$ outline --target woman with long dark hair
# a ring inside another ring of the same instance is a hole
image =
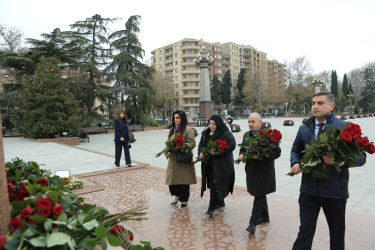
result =
[[[129,149],[129,145],[128,145],[130,137],[129,138],[129,133],[127,117],[125,113],[125,110],[120,110],[118,113],[117,117],[114,121],[115,135],[114,139],[115,143],[115,163],[116,167],[120,167],[120,161],[123,147],[125,155],[125,160],[126,164],[128,167],[132,167],[131,163],[131,159]]]
[[[175,197],[170,205],[176,205],[180,200],[181,204],[181,207],[186,207],[189,199],[190,193],[190,184],[196,184],[196,174],[194,164],[188,164],[177,162],[176,158],[177,152],[172,151],[169,156],[168,165],[166,173],[166,179],[165,184],[169,186],[170,194]],[[183,134],[183,140],[184,144],[183,147],[178,149],[185,152],[192,152],[192,151],[196,144],[195,141],[194,131],[188,126],[187,121],[186,115],[184,111],[176,111],[173,113],[172,124],[169,126],[170,130],[168,136],[168,140],[172,141],[175,137],[175,134],[178,133]]]
[[[208,209],[206,214],[212,217],[214,213],[214,210],[225,206],[224,199],[229,193],[233,193],[233,189],[235,177],[234,167],[233,150],[235,149],[236,145],[235,139],[231,132],[228,130],[221,117],[217,115],[212,115],[207,124],[208,128],[204,130],[198,147],[198,154],[200,159],[204,159],[203,148],[207,147],[209,141],[224,140],[227,142],[227,149],[224,149],[222,153],[211,151],[211,156],[207,161],[202,161],[201,168],[202,177],[201,198],[207,186],[210,191],[210,200]]]

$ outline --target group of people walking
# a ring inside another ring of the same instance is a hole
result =
[[[327,221],[330,233],[330,249],[344,249],[345,227],[345,212],[348,195],[349,166],[342,162],[340,173],[332,166],[326,179],[314,179],[310,173],[303,173],[301,182],[300,195],[298,201],[300,209],[300,225],[298,235],[292,249],[311,249],[319,213],[322,207]],[[202,133],[198,147],[198,156],[201,160],[201,174],[202,178],[201,197],[207,189],[211,190],[209,204],[206,214],[212,218],[215,210],[225,206],[224,200],[229,193],[233,193],[235,179],[234,160],[233,151],[236,147],[236,141],[230,130],[219,115],[212,115]],[[260,159],[255,155],[246,161],[245,166],[247,190],[254,198],[249,224],[246,230],[251,234],[255,233],[257,225],[270,222],[269,210],[266,195],[276,191],[275,160],[280,157],[281,151],[279,144],[275,142],[275,147],[267,153],[269,157]],[[294,175],[302,172],[300,164],[304,154],[305,145],[310,143],[314,136],[319,139],[319,133],[324,133],[326,124],[332,125],[334,129],[338,128],[343,129],[346,122],[336,118],[334,111],[334,96],[328,92],[322,92],[314,95],[312,99],[312,110],[313,116],[302,124],[299,128],[291,150],[291,168]],[[197,184],[194,163],[187,164],[177,161],[177,152],[171,151],[169,157],[165,184],[169,186],[170,193],[174,198],[170,205],[176,205],[181,201],[181,208],[188,206],[191,184]],[[194,131],[189,127],[185,113],[181,111],[175,111],[168,135],[168,140],[174,140],[176,133],[183,134],[183,146],[180,150],[191,153],[196,145]],[[252,113],[248,118],[249,131],[244,134],[242,144],[239,153],[238,160],[243,161],[248,143],[247,138],[254,136],[257,130],[263,129],[261,116],[257,113]],[[209,159],[205,159],[203,151],[211,141],[226,141],[227,146],[219,152],[211,151]],[[127,148],[124,143],[117,145],[128,138],[128,130],[124,129],[119,138],[115,136],[116,148],[116,156],[118,146],[121,157],[121,147]],[[366,153],[363,157],[355,161],[357,166],[363,166],[366,161]],[[332,160],[329,156],[323,156],[325,164],[333,165]]]

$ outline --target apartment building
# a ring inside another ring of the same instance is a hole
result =
[[[175,101],[172,106],[174,110],[179,109],[184,110],[189,117],[194,117],[199,110],[199,91],[200,87],[199,76],[200,72],[199,68],[195,65],[195,61],[203,49],[207,50],[212,59],[212,64],[210,68],[210,74],[211,78],[215,74],[222,80],[225,72],[230,69],[233,89],[235,89],[237,78],[241,68],[246,68],[255,72],[259,72],[267,77],[268,71],[275,70],[268,67],[268,61],[266,57],[266,53],[259,51],[248,45],[242,45],[231,42],[221,44],[220,42],[210,43],[202,40],[186,38],[182,40],[159,48],[152,51],[152,65],[156,71],[166,76],[172,76],[174,87]],[[276,60],[272,60],[273,65],[277,65],[277,71],[274,77],[281,77],[283,73],[278,73],[284,71],[283,64],[278,64]]]

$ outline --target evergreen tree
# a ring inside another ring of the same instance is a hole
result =
[[[237,91],[234,102],[235,105],[240,105],[241,107],[244,103],[243,100],[245,97],[244,92],[243,94],[243,89],[245,85],[245,75],[246,69],[243,68],[242,67],[238,76],[237,83],[236,88],[237,86]]]
[[[227,70],[224,75],[223,83],[221,86],[221,101],[222,103],[227,105],[230,103],[231,99],[231,90],[232,86],[231,79],[231,75],[230,70]]]
[[[348,98],[349,92],[350,94],[349,89],[347,76],[345,73],[344,75],[342,89],[344,97],[347,98]]]
[[[331,80],[331,93],[336,97],[338,97],[338,88],[337,75],[336,71],[332,71]]]
[[[86,105],[88,116],[93,115],[94,109],[94,102],[96,98],[105,103],[108,96],[108,91],[103,91],[103,86],[100,85],[100,81],[102,81],[103,75],[102,69],[107,65],[110,53],[110,49],[106,47],[109,43],[107,36],[108,32],[107,27],[107,23],[112,23],[115,19],[104,18],[97,14],[83,21],[78,21],[70,25],[70,26],[73,31],[68,36],[72,44],[75,44],[82,49],[82,54],[80,60],[80,68],[88,77],[87,95],[88,99]],[[100,86],[99,89],[96,86]]]
[[[349,83],[349,85],[348,89],[349,93],[354,94],[353,87],[352,88],[352,83]]]
[[[364,85],[364,89],[362,93],[361,94],[362,98],[359,102],[360,107],[363,109],[363,112],[371,112],[375,111],[375,79],[373,69],[369,68],[366,68],[363,73]]]
[[[37,66],[34,77],[25,82],[24,89],[20,99],[20,107],[17,111],[20,117],[19,121],[20,129],[23,133],[25,137],[42,138],[53,138],[57,135],[61,135],[65,130],[69,136],[76,136],[81,125],[81,119],[82,115],[78,101],[74,100],[71,95],[67,92],[68,85],[61,77],[61,71],[59,67],[60,61],[55,58],[49,58],[41,57],[40,62]]]
[[[217,75],[214,75],[213,77],[212,84],[210,90],[211,95],[211,99],[214,104],[219,105],[221,104],[221,95],[220,84],[219,79]]]
[[[131,16],[125,24],[125,30],[116,31],[109,36],[111,43],[111,48],[118,53],[114,57],[112,62],[106,69],[110,79],[113,83],[115,90],[121,97],[121,104],[126,106],[127,115],[132,124],[140,124],[147,125],[149,118],[149,114],[153,105],[155,92],[151,85],[150,80],[154,71],[153,69],[140,61],[143,58],[144,52],[138,39],[139,25],[140,16]]]

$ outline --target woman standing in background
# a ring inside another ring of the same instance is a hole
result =
[[[131,159],[129,149],[129,134],[127,117],[124,110],[120,110],[117,117],[114,121],[115,135],[114,142],[115,140],[115,163],[116,167],[120,167],[120,161],[123,147],[125,155],[125,160],[127,167],[132,167],[131,163]]]

